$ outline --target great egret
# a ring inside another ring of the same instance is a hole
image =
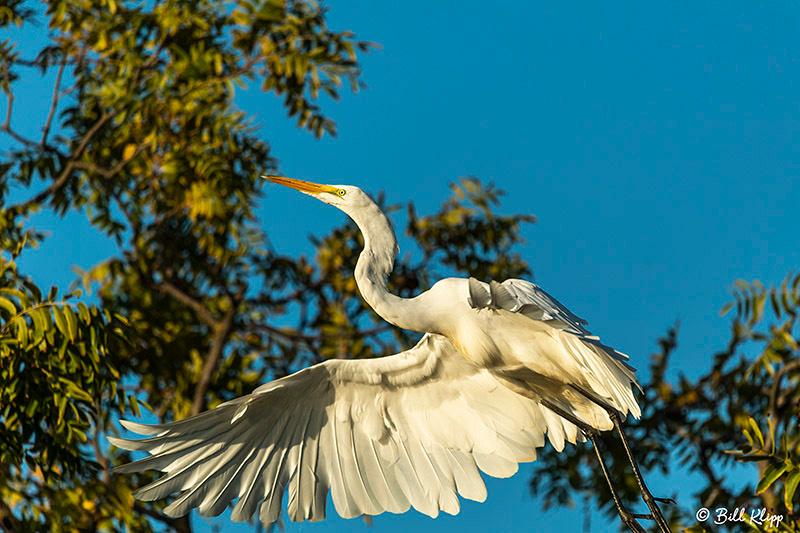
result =
[[[381,317],[398,327],[426,333],[415,347],[395,355],[369,360],[329,360],[259,387],[253,393],[181,421],[151,426],[122,421],[126,429],[152,437],[141,440],[111,439],[121,449],[146,451],[152,456],[117,468],[117,472],[161,471],[167,474],[133,493],[140,500],[155,500],[180,492],[164,513],[179,517],[197,506],[201,515],[217,516],[236,498],[232,520],[249,520],[257,509],[264,524],[277,520],[287,484],[289,518],[296,521],[324,519],[328,489],[339,514],[346,518],[415,509],[435,518],[440,510],[452,514],[459,512],[458,496],[483,502],[487,493],[478,469],[493,477],[511,477],[520,462],[534,461],[546,435],[556,451],[587,436],[597,449],[597,431],[618,428],[651,515],[633,515],[622,507],[598,450],[597,455],[623,521],[635,532],[644,531],[635,518],[653,518],[661,531],[669,531],[657,505],[644,484],[621,429],[620,416],[641,414],[631,386],[637,383],[626,356],[605,345],[585,328],[586,323],[535,284],[513,278],[502,283],[450,278],[439,281],[428,291],[406,300],[388,292],[386,281],[399,248],[391,224],[375,203],[360,188],[344,185],[325,185],[270,175],[269,180],[302,192],[345,211],[361,229],[365,243],[355,269],[356,282],[364,299]]]

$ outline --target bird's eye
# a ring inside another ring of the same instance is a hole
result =
[[[346,190],[342,189],[338,189],[336,192],[336,194],[340,197],[344,197],[346,193]]]

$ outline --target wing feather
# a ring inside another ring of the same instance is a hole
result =
[[[231,461],[226,469],[221,471],[217,474],[223,481],[223,485],[215,492],[209,492],[211,497],[207,503],[198,510],[206,516],[217,516],[223,512],[231,500],[237,496],[242,477],[242,472],[251,459],[257,452],[257,448],[249,448],[243,445],[240,452],[235,459]]]
[[[142,440],[112,439],[113,444],[128,450],[149,452],[151,456],[117,468],[117,472],[164,471],[165,475],[134,493],[139,498],[152,500],[178,494],[165,511],[174,517],[197,507],[202,515],[217,515],[235,499],[232,520],[248,521],[256,511],[265,525],[277,520],[288,487],[287,509],[291,520],[319,520],[325,517],[327,495],[330,490],[337,512],[344,517],[405,511],[411,506],[428,515],[459,512],[458,496],[483,502],[487,491],[478,469],[503,478],[516,471],[518,462],[534,460],[550,421],[537,403],[506,388],[491,373],[464,360],[445,337],[428,334],[414,348],[396,355],[372,360],[331,360],[259,387],[253,394],[224,403],[214,410],[177,422],[150,426],[124,421],[125,428],[148,437]],[[481,285],[474,297],[507,306],[509,297],[495,286],[493,295]]]
[[[485,485],[479,473],[473,457],[466,453],[460,450],[446,449],[445,451],[451,471],[452,471],[458,492],[463,497],[475,501],[482,502],[486,500],[487,494]]]
[[[587,321],[578,317],[557,300],[536,284],[524,280],[510,279],[498,285],[493,282],[492,287],[502,287],[506,292],[495,289],[498,294],[509,294],[515,302],[502,307],[507,310],[524,314],[530,318],[541,321],[565,334],[560,336],[564,350],[586,370],[582,374],[589,382],[590,391],[609,402],[623,413],[629,412],[636,417],[640,416],[640,409],[630,387],[634,385],[640,388],[634,375],[635,370],[628,362],[628,356],[600,342],[599,337],[592,335],[584,326],[588,325]],[[572,428],[565,426],[570,431],[565,436],[572,442]],[[594,417],[606,418],[599,414]]]
[[[437,447],[432,449],[429,454],[433,461],[437,474],[440,480],[442,490],[440,494],[439,502],[439,506],[441,510],[449,514],[454,515],[458,513],[460,508],[454,474],[449,467],[448,459],[444,448]]]
[[[402,474],[406,482],[407,495],[413,507],[418,511],[433,518],[438,515],[438,509],[431,497],[429,488],[431,481],[425,462],[421,461],[417,450],[418,442],[413,435],[407,435],[408,438],[398,438],[401,452],[401,460],[398,464],[401,468]]]
[[[525,304],[534,305],[544,312],[545,320],[557,320],[566,325],[569,331],[581,335],[589,335],[589,331],[582,326],[589,325],[587,321],[575,315],[557,300],[536,284],[521,279],[509,279],[500,284],[516,300],[517,305],[507,310],[517,311]]]

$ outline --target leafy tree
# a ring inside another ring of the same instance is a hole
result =
[[[357,229],[348,223],[316,241],[317,259],[284,256],[272,250],[253,212],[262,182],[257,175],[276,170],[276,162],[233,102],[235,84],[255,83],[281,97],[289,114],[315,135],[335,134],[335,125],[325,117],[317,99],[322,92],[335,98],[343,80],[356,89],[360,86],[356,49],[367,51],[370,45],[325,26],[325,10],[306,0],[270,0],[227,2],[169,0],[146,3],[113,0],[49,1],[43,15],[17,0],[0,7],[0,27],[15,24],[30,30],[43,18],[49,31],[38,55],[24,58],[11,40],[0,41],[0,80],[6,103],[0,127],[12,147],[0,156],[0,414],[0,528],[8,531],[131,530],[191,530],[189,521],[162,515],[163,502],[135,502],[129,490],[148,478],[110,475],[110,468],[131,458],[106,443],[104,436],[117,430],[114,422],[127,412],[137,416],[143,403],[161,420],[181,418],[248,392],[263,381],[330,357],[367,357],[395,352],[412,341],[407,334],[393,332],[360,300],[351,272],[362,241]],[[422,257],[405,256],[390,279],[393,290],[407,296],[429,286],[428,274],[437,269],[456,270],[486,278],[530,274],[526,264],[510,252],[527,217],[496,215],[500,192],[470,177],[453,186],[453,195],[435,215],[419,216],[409,203],[407,233],[421,245]],[[30,245],[48,245],[29,220],[40,209],[84,213],[97,231],[117,243],[118,252],[82,274],[81,283],[95,291],[97,305],[86,305],[78,291],[59,299],[57,287],[46,294],[17,267]],[[49,112],[38,138],[25,136],[14,104],[19,80],[37,70],[55,73]],[[9,205],[10,190],[22,191],[24,199]]]
[[[751,531],[800,531],[800,515],[797,508],[800,470],[800,335],[797,330],[800,313],[800,275],[788,276],[779,287],[767,288],[757,281],[750,283],[739,281],[734,286],[734,300],[723,308],[723,313],[736,309],[728,345],[713,356],[710,368],[694,380],[682,374],[674,381],[667,379],[670,357],[677,345],[678,328],[674,326],[660,342],[661,352],[652,356],[648,382],[644,382],[643,414],[639,421],[629,420],[626,425],[638,458],[647,469],[669,474],[677,465],[699,475],[703,483],[695,487],[682,487],[681,491],[691,490],[696,503],[695,508],[683,509],[668,505],[674,527],[682,526],[693,532],[710,531],[722,527],[738,531],[744,526],[739,521],[713,525],[716,509],[727,509],[732,519],[734,509],[742,509],[755,520],[748,522]],[[589,471],[595,460],[592,450],[582,447],[570,447],[561,454],[543,454],[535,466],[532,490],[543,497],[546,505],[570,505],[573,491],[583,492],[586,496],[596,498],[609,516],[617,514],[604,482]],[[623,500],[630,509],[639,505],[639,492],[632,477],[626,474],[627,460],[618,446],[606,450],[612,461],[611,470]],[[752,482],[743,485],[727,475],[734,461],[754,463]],[[697,523],[695,512],[705,507],[713,513],[705,522]],[[767,515],[781,516],[783,520],[765,521]]]

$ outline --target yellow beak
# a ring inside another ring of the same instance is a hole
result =
[[[329,185],[319,184],[307,181],[280,176],[261,176],[270,181],[305,193],[317,195],[326,192],[335,194],[336,188]]]

